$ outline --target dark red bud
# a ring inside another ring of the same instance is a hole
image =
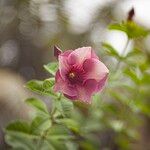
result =
[[[128,18],[127,19],[128,21],[132,21],[135,14],[134,8],[132,8],[128,13]]]
[[[58,60],[58,56],[63,52],[56,46],[54,46],[54,55]]]

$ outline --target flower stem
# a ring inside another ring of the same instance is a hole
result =
[[[42,135],[41,135],[37,145],[37,148],[40,150],[40,149],[42,146],[44,142],[44,141],[47,137],[47,135],[51,127],[51,126],[46,130],[44,131]],[[57,109],[56,104],[55,100],[56,101],[60,101],[62,97],[62,94],[60,94],[57,99],[54,100],[53,106],[52,110],[50,114],[51,115],[52,127],[55,122],[53,116],[55,113]]]
[[[128,46],[130,41],[130,39],[128,38],[126,43],[121,54],[121,57],[123,57],[126,52]],[[116,65],[115,71],[119,69],[120,68],[121,60],[118,60],[117,64]]]
[[[60,93],[59,97],[56,99],[61,100],[62,97],[62,93]]]

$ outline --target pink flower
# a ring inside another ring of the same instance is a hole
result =
[[[99,91],[101,91],[104,86],[106,82],[109,71],[105,65],[100,61],[98,57],[92,49],[91,47],[85,47],[79,48],[73,51],[74,50],[68,50],[62,53],[56,46],[55,48],[55,54],[58,54],[59,68],[57,72],[56,71],[54,91],[58,91],[61,92],[68,98],[72,100],[79,100],[87,103],[91,103],[91,96]]]

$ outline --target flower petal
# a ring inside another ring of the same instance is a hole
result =
[[[92,93],[96,91],[98,87],[98,82],[94,79],[89,79],[85,81],[83,85],[86,89],[86,90],[88,93]]]
[[[77,85],[76,88],[77,86],[78,95],[76,96],[70,96],[65,94],[63,95],[70,99],[73,100],[79,100],[83,102],[90,103],[91,103],[91,97],[93,93],[95,93],[98,87],[98,83],[97,81],[93,79],[88,79],[90,80],[86,80],[83,85],[84,86],[81,86]]]
[[[99,58],[96,54],[94,50],[92,48],[91,53],[91,58],[94,58],[99,60]]]
[[[78,61],[78,57],[73,51],[68,57],[68,64],[73,65],[77,63]]]
[[[59,92],[57,91],[64,93],[62,94],[66,94],[70,96],[76,96],[77,94],[76,88],[74,86],[70,85],[65,81],[62,79],[61,75],[59,70],[56,72],[55,81],[54,91]]]
[[[66,79],[66,75],[69,70],[70,66],[69,68],[69,65],[67,61],[67,57],[65,56],[59,55],[58,60],[59,58],[59,68],[61,76],[63,79],[64,81]]]
[[[88,79],[90,80],[86,80],[83,85],[84,86],[81,86],[77,85],[76,88],[77,86],[78,95],[78,99],[82,101],[87,103],[91,103],[91,97],[93,94],[94,93],[95,93],[98,87],[98,82],[97,81],[93,79]]]
[[[67,50],[69,51],[65,51],[65,52],[60,54],[58,57],[59,64],[59,68],[61,76],[63,79],[64,81],[66,79],[66,75],[68,71],[70,68],[69,64],[68,63],[68,55],[73,51],[71,50]]]
[[[70,54],[68,57],[68,63],[72,65],[74,64],[79,65],[81,65],[86,59],[93,58],[98,59],[98,58],[95,53],[92,49],[91,47],[81,47],[83,48],[79,48],[75,50],[71,53]]]
[[[77,100],[78,99],[77,96],[70,96],[66,94],[64,94],[65,97],[72,100]]]
[[[107,81],[108,77],[108,75],[104,76],[98,83],[98,86],[96,92],[101,91],[102,91],[102,90],[104,87]]]
[[[86,73],[85,78],[88,79],[94,79],[99,82],[99,81],[105,77],[109,72],[109,71],[105,65],[100,61],[96,59],[92,58],[90,59],[86,59],[83,64],[83,68]]]
[[[106,82],[107,78],[107,76],[105,76],[102,80],[98,82],[94,79],[89,79],[84,82],[83,86],[81,86],[77,85],[76,88],[77,86],[78,96],[76,97],[67,97],[73,100],[76,100],[77,99],[83,102],[90,104],[92,99],[93,98],[91,98],[93,94],[103,89],[104,86]]]
[[[72,50],[68,50],[62,53],[61,52],[61,56],[68,56],[74,51]]]

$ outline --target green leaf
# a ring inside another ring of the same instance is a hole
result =
[[[123,22],[120,24],[116,24],[118,23],[110,25],[109,28],[111,30],[117,30],[125,32],[127,34],[128,38],[132,39],[135,38],[144,37],[148,35],[149,34],[149,30],[144,29],[144,27],[137,25],[135,22],[131,21],[126,21],[128,22]]]
[[[126,33],[127,33],[127,29],[124,23],[119,24],[117,23],[109,25],[108,29],[109,28],[111,30],[117,30],[122,31]]]
[[[58,123],[64,124],[66,127],[75,132],[79,132],[80,126],[78,125],[80,124],[75,121],[75,120],[68,118],[62,118],[64,119],[60,119],[59,118]]]
[[[56,150],[56,148],[49,142],[47,141],[49,140],[44,140],[40,145],[40,150]],[[39,147],[36,148],[39,149]]]
[[[54,86],[55,82],[55,78],[50,78],[45,80],[44,80],[43,84],[43,88],[49,90],[49,88]]]
[[[34,118],[31,124],[31,132],[34,134],[40,134],[45,131],[51,127],[51,122],[50,118],[46,118],[42,116],[43,117],[40,116],[38,116]]]
[[[26,100],[26,103],[36,109],[37,111],[42,112],[46,114],[50,114],[49,113],[45,104],[45,103],[40,100],[34,98],[30,98]]]
[[[56,97],[58,95],[54,93],[53,90],[52,85],[53,87],[54,82],[54,78],[51,78],[49,79],[44,80],[44,82],[42,81],[36,80],[32,80],[28,82],[27,81],[26,87],[34,92],[44,95]]]
[[[69,140],[63,141],[65,140],[61,141],[63,140],[57,140],[50,137],[50,139],[49,137],[46,141],[51,145],[52,145],[55,150],[67,150],[66,144],[65,146],[66,141],[67,141]],[[52,148],[52,150],[53,150],[53,149]]]
[[[133,38],[144,37],[148,35],[149,33],[149,31],[144,29],[144,28],[140,26],[133,22],[127,22],[128,36],[129,38]]]
[[[112,56],[117,58],[121,59],[121,56],[119,54],[116,49],[109,44],[104,42],[102,45],[106,50],[107,53]]]
[[[43,81],[36,80],[32,80],[28,82],[27,81],[26,87],[31,90],[37,92],[43,92]]]
[[[137,56],[141,55],[141,51],[137,48],[134,48],[133,50],[128,53],[125,57],[128,58],[130,57],[134,59],[136,55]]]
[[[59,125],[55,124],[56,125],[53,125],[50,129],[47,134],[47,141],[54,146],[56,150],[57,149],[66,150],[67,149],[65,144],[66,142],[67,141],[73,138],[73,137],[67,128],[66,129],[63,125]]]
[[[48,139],[57,140],[66,140],[74,138],[73,137],[70,132],[65,126],[61,125],[53,125],[48,132],[47,136],[48,134]]]
[[[64,115],[63,116],[69,117],[70,116],[73,109],[73,104],[70,100],[63,98],[59,101],[54,102],[56,103],[56,108],[57,108],[59,112],[62,112],[60,113]]]
[[[13,149],[24,150],[36,150],[35,144],[36,146],[35,140],[38,138],[31,135],[19,132],[7,131],[6,136],[5,134],[5,139],[6,143],[12,147]]]
[[[73,111],[73,104],[70,100],[66,99],[62,99],[61,101],[61,105],[64,113],[66,116],[70,116],[71,114],[72,109]]]
[[[27,122],[23,121],[16,121],[11,123],[6,127],[6,131],[16,131],[25,133],[29,133],[30,131],[30,126]]]
[[[47,139],[46,139],[52,146],[53,144],[53,147],[57,150],[57,149],[60,150],[58,149],[63,150],[67,150],[67,148],[65,144],[66,142],[67,141],[73,138],[73,137],[68,129],[62,125],[60,125],[54,124],[47,133]]]
[[[55,74],[58,69],[58,63],[54,62],[50,62],[52,63],[48,63],[47,65],[44,65],[45,70],[49,71],[48,72],[54,76],[55,76]]]
[[[130,77],[130,78],[134,83],[139,84],[141,83],[141,79],[138,75],[137,71],[134,69],[130,69],[126,68],[124,72],[125,75],[129,77]]]
[[[30,150],[35,150],[34,144],[33,143],[33,139],[37,139],[37,137],[30,134],[30,126],[27,122],[23,121],[16,121],[11,123],[6,127],[5,131],[6,135],[5,136],[5,140],[7,144],[11,146],[15,149]]]

